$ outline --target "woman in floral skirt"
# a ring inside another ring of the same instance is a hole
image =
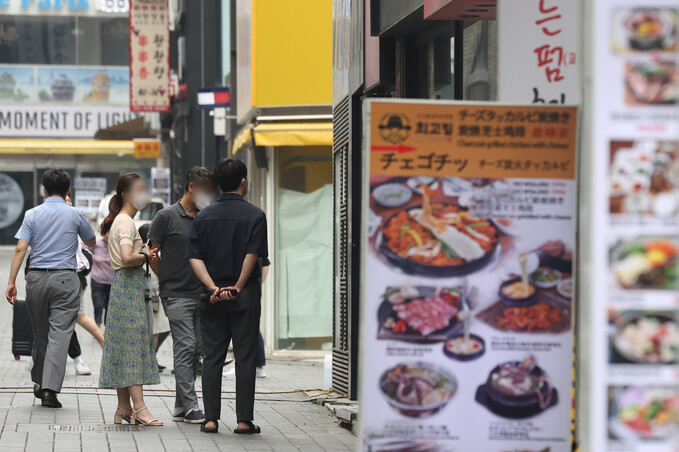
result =
[[[99,388],[116,388],[118,397],[118,406],[114,418],[114,423],[120,423],[125,420],[133,424],[139,423],[150,426],[164,425],[152,416],[144,402],[142,385],[160,384],[156,357],[150,340],[151,322],[151,307],[144,297],[144,265],[157,257],[157,250],[152,250],[142,242],[133,220],[134,216],[148,204],[149,198],[145,183],[138,174],[130,173],[121,176],[117,181],[116,192],[109,203],[109,213],[101,225],[101,234],[109,234],[109,249],[111,266],[115,273],[111,288],[99,384]]]

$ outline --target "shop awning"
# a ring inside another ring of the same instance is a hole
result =
[[[255,128],[255,142],[257,146],[331,146],[333,143],[333,130],[331,122],[273,122],[271,123],[260,123]],[[248,125],[239,132],[234,140],[233,147],[233,153],[237,152],[244,144],[251,141],[251,132]]]
[[[10,139],[6,140],[0,140],[0,154],[44,155],[134,155],[134,146],[133,141],[121,140],[31,140]]]
[[[144,125],[144,117],[141,116],[110,127],[98,130],[95,135],[94,138],[98,140],[131,140],[137,138],[156,138],[156,135],[149,132]]]

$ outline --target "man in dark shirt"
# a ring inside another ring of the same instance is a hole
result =
[[[190,230],[197,212],[207,207],[213,199],[216,191],[217,185],[213,172],[203,167],[194,167],[186,174],[185,192],[181,200],[157,213],[150,227],[149,236],[153,247],[161,250],[160,258],[152,261],[151,266],[159,278],[160,295],[164,310],[169,320],[173,341],[174,372],[176,383],[176,396],[172,421],[190,423],[203,423],[204,413],[200,410],[195,389],[195,380],[198,372],[202,350],[199,315],[200,297],[204,289],[185,257]]]
[[[200,305],[200,318],[204,355],[202,380],[206,421],[200,430],[207,432],[217,432],[221,409],[222,368],[229,344],[232,339],[236,364],[236,412],[238,424],[235,433],[259,433],[261,429],[253,424],[256,368],[255,364],[261,308],[261,286],[259,282],[261,272],[257,263],[258,257],[268,257],[266,216],[262,210],[244,200],[248,186],[246,165],[240,161],[224,158],[216,165],[215,174],[218,183],[224,193],[217,201],[197,214],[190,231],[187,256],[196,275],[213,294],[209,302]]]

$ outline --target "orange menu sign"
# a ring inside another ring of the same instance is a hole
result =
[[[557,106],[500,106],[489,104],[445,104],[423,103],[373,102],[371,106],[370,145],[371,175],[398,176],[421,176],[479,178],[525,178],[570,179],[575,178],[577,139],[577,108]]]

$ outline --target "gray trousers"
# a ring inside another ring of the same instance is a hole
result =
[[[75,326],[80,304],[81,283],[76,273],[68,271],[29,271],[26,276],[27,305],[31,322],[34,338],[32,356],[34,363],[32,370],[32,381],[45,389],[60,392],[64,378],[69,345]]]
[[[199,308],[200,300],[187,298],[162,297],[163,307],[168,318],[172,337],[174,369],[176,385],[176,391],[175,408],[180,409],[184,412],[199,408],[198,400],[195,389],[195,382],[202,352],[202,343],[200,327]]]

